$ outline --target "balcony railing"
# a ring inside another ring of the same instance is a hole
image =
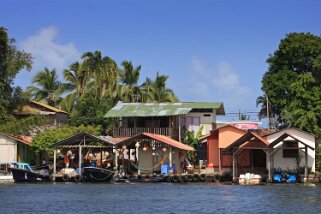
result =
[[[116,137],[128,137],[136,135],[141,133],[144,132],[156,134],[172,137],[175,135],[174,129],[172,128],[167,128],[169,127],[163,128],[126,128],[120,127],[122,128],[114,128],[113,131],[113,136]]]

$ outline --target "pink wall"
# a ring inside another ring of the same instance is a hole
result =
[[[211,133],[211,134],[207,139],[207,155],[208,163],[207,167],[210,168],[218,168],[219,166],[219,148],[223,149],[227,147],[246,133],[245,131],[239,129],[232,126],[225,126]],[[221,158],[221,166],[224,167],[230,167],[232,164],[232,157],[228,155],[222,155]]]

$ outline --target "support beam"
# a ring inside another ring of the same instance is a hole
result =
[[[53,172],[55,175],[57,171],[56,166],[56,159],[57,151],[58,150],[54,149],[54,167]]]
[[[79,171],[80,169],[79,173],[81,176],[82,172],[82,147],[80,144],[79,149]]]
[[[221,148],[219,148],[219,155],[218,153],[219,161],[219,171],[220,173],[222,169],[221,162]]]
[[[270,160],[274,157],[271,155],[271,151],[270,149],[267,155],[268,161],[268,182],[271,183],[273,182],[272,175],[272,160]]]
[[[233,171],[232,169],[233,175],[233,182],[237,181],[236,180],[236,160],[235,156],[236,158],[234,151],[233,154]]]
[[[137,148],[136,146],[136,163],[138,167],[138,175],[142,174],[141,173],[140,169],[139,168],[139,147]]]
[[[115,156],[114,161],[114,165],[115,171],[118,171],[118,152],[116,146],[114,149],[114,158]]]
[[[308,149],[306,145],[305,147],[305,171],[304,178],[304,182],[307,182],[308,180],[308,156],[307,149]]]
[[[169,170],[170,174],[173,174],[172,167],[172,147],[170,147],[169,150],[169,160],[170,172]]]
[[[178,115],[179,131],[179,142],[181,142],[181,115]]]

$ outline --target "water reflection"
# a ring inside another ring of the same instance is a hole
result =
[[[244,211],[248,213],[318,213],[321,208],[321,187],[318,185],[314,186],[301,184],[289,185],[285,184],[275,185],[248,186],[230,185],[224,185],[215,183],[181,184],[164,183],[160,184],[94,184],[60,183],[52,184],[49,183],[45,184],[0,184],[0,192],[1,198],[0,213],[68,213],[178,213],[216,213],[220,212],[229,213],[239,213]]]

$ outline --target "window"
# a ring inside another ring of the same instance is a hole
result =
[[[286,158],[294,158],[298,157],[299,153],[298,146],[298,142],[294,141],[284,141],[283,144],[283,157]],[[285,149],[288,148],[290,149]]]

